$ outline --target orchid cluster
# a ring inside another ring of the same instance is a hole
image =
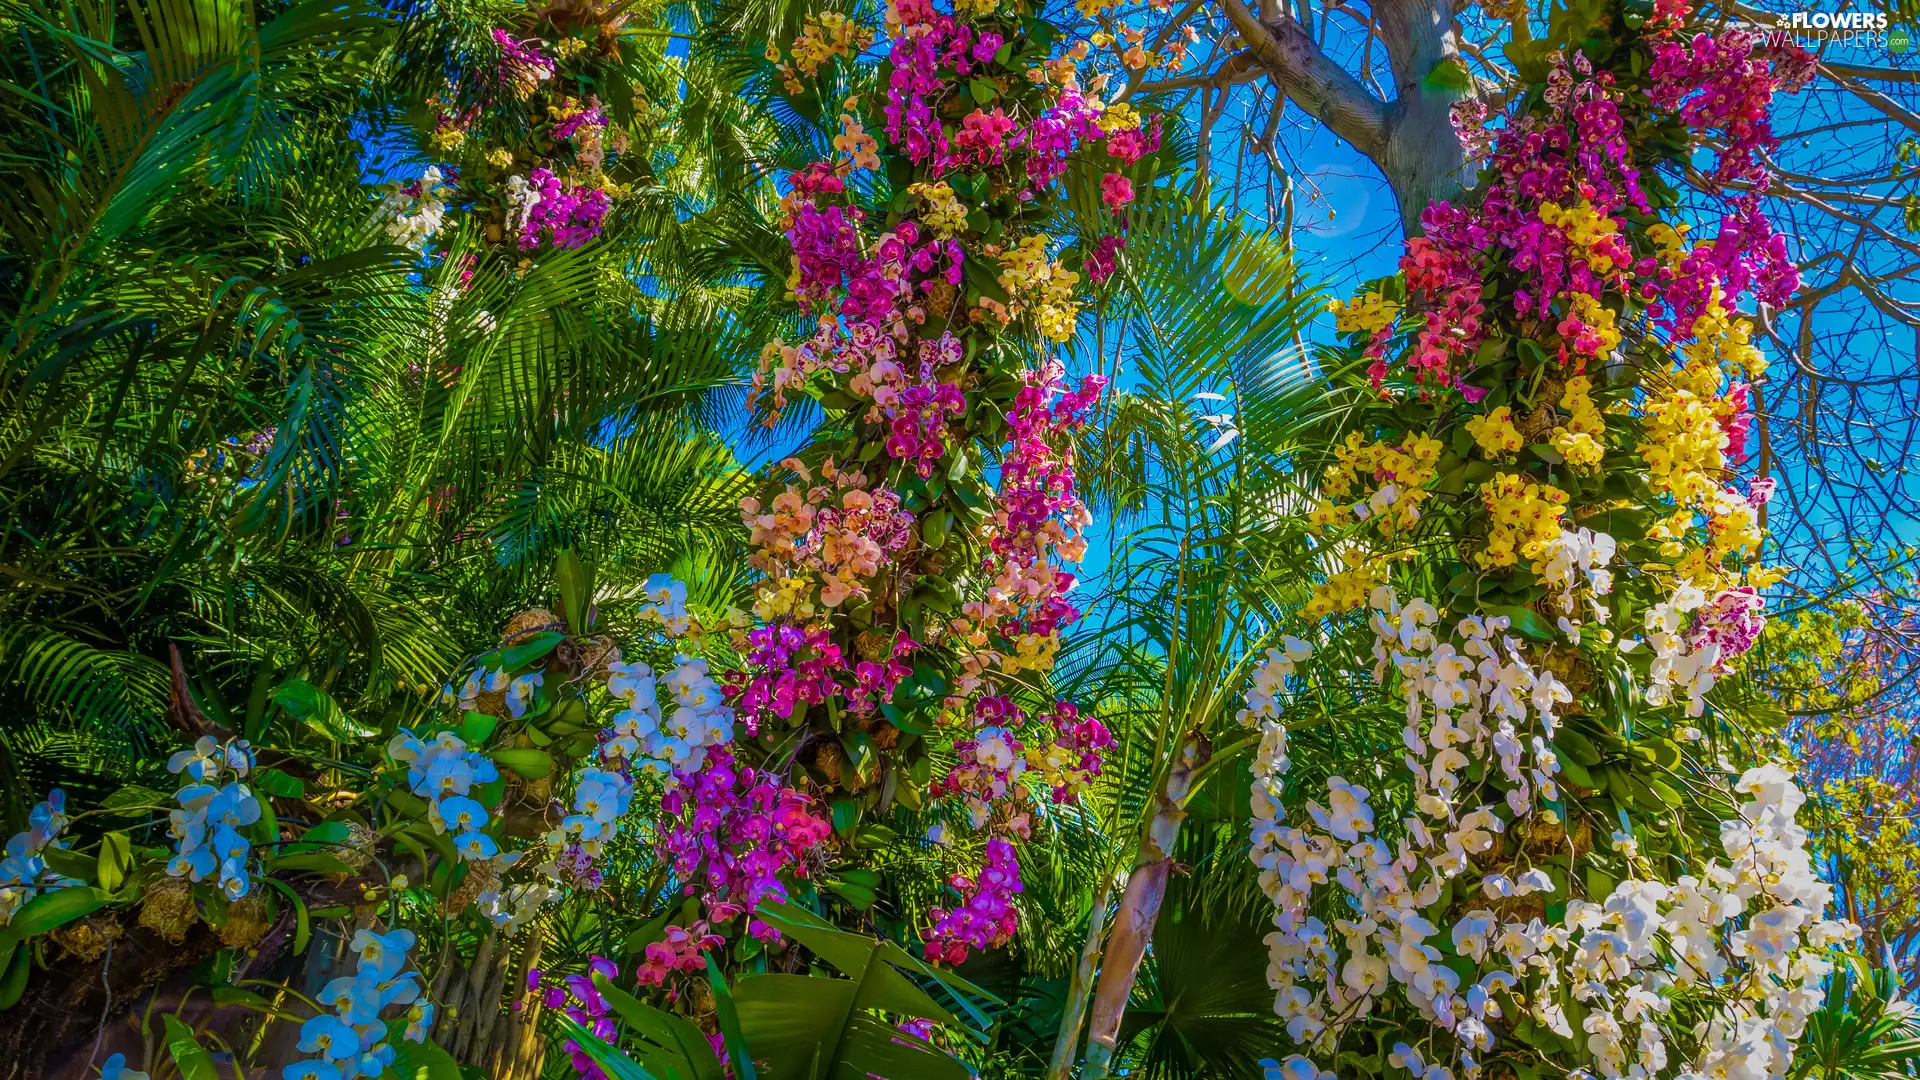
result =
[[[518,40],[503,29],[495,29],[491,35],[503,54],[496,73],[498,82],[509,90],[513,97],[524,100],[531,96],[541,84],[552,78],[555,72],[555,63],[545,52],[539,39]]]
[[[1685,226],[1640,225],[1653,210],[1643,172],[1627,142],[1626,92],[1579,54],[1555,61],[1541,107],[1515,113],[1489,133],[1490,158],[1473,212],[1442,202],[1430,206],[1402,261],[1406,304],[1377,286],[1349,305],[1336,305],[1337,328],[1363,343],[1374,385],[1386,390],[1398,333],[1408,327],[1403,370],[1410,387],[1427,397],[1451,388],[1469,406],[1496,392],[1486,412],[1466,415],[1463,426],[1488,460],[1502,460],[1540,443],[1571,472],[1596,474],[1623,443],[1604,418],[1608,410],[1631,416],[1641,437],[1632,441],[1654,492],[1667,500],[1665,515],[1648,530],[1677,574],[1716,589],[1743,584],[1724,563],[1753,556],[1760,544],[1752,497],[1731,492],[1719,479],[1740,458],[1752,397],[1728,372],[1756,378],[1765,364],[1734,301],[1747,290],[1766,303],[1781,303],[1798,282],[1792,262],[1751,194],[1732,199],[1713,243],[1688,245]],[[1650,99],[1698,132],[1723,130],[1731,143],[1722,155],[1723,178],[1752,178],[1753,154],[1771,140],[1764,121],[1767,101],[1805,78],[1805,58],[1788,46],[1763,46],[1739,32],[1681,42],[1657,19],[1647,41],[1655,56]],[[1476,555],[1482,567],[1512,566],[1560,532],[1554,508],[1568,492],[1543,481],[1504,476],[1481,488],[1494,529]],[[1621,295],[1643,308],[1681,364],[1647,383],[1639,401],[1602,405],[1589,363],[1618,356]],[[1509,370],[1515,342],[1496,333],[1511,325],[1542,373],[1530,410],[1489,377]],[[1763,588],[1773,573],[1754,566],[1743,583]],[[1695,541],[1694,526],[1704,518],[1705,541]],[[1461,121],[1488,125],[1481,114]]]
[[[618,965],[604,957],[593,955],[589,959],[587,972],[554,977],[538,968],[529,968],[526,975],[526,990],[539,994],[544,1007],[558,1010],[602,1040],[612,1042],[618,1037],[609,1004],[593,981],[595,974],[611,980],[619,975]],[[606,1080],[607,1075],[575,1039],[567,1039],[561,1046],[578,1076],[585,1080]]]
[[[1067,391],[1057,365],[1025,374],[1008,418],[1007,451],[989,519],[981,530],[988,547],[980,569],[991,582],[983,599],[962,605],[963,616],[950,622],[951,637],[964,643],[959,691],[965,694],[980,686],[992,667],[1006,675],[1051,669],[1062,630],[1080,615],[1066,597],[1076,581],[1059,563],[1080,561],[1086,549],[1083,533],[1092,516],[1077,496],[1072,469],[1072,439],[1106,385],[1097,375],[1084,378],[1077,390]],[[1008,642],[1011,651],[992,647],[993,636]]]
[[[67,842],[60,837],[70,821],[65,812],[65,793],[55,787],[29,814],[27,829],[13,835],[7,841],[4,860],[0,860],[0,927],[4,927],[21,907],[41,894],[81,883],[50,871],[41,853],[51,848],[64,848]]]
[[[503,670],[495,668],[478,668],[468,676],[456,695],[449,686],[443,689],[443,700],[453,701],[462,711],[475,711],[498,718],[510,717],[516,719],[523,717],[534,704],[544,681],[544,675],[538,671],[511,677]]]
[[[283,1080],[350,1080],[381,1077],[398,1054],[388,1040],[388,1028],[379,1015],[391,1005],[409,1005],[403,1039],[424,1043],[434,1020],[434,1005],[422,999],[418,972],[407,970],[407,957],[415,942],[415,934],[405,929],[379,934],[362,928],[354,936],[349,946],[358,959],[355,975],[335,978],[322,990],[317,1000],[334,1011],[317,1014],[302,1025],[298,1049],[319,1056],[292,1064],[283,1069]]]
[[[638,616],[642,621],[658,625],[664,633],[673,638],[687,637],[695,627],[687,607],[688,591],[686,584],[665,574],[652,574],[642,586],[647,602],[639,611]]]
[[[474,903],[476,911],[497,929],[511,936],[516,935],[537,917],[542,906],[549,900],[559,895],[558,891],[544,882],[536,881],[503,886],[496,882],[477,892]],[[496,857],[496,864],[505,857]],[[519,852],[509,853],[518,856]]]
[[[861,658],[851,664],[825,627],[804,628],[780,621],[745,632],[744,668],[728,673],[728,692],[741,712],[750,737],[776,717],[790,717],[806,707],[832,701],[859,717],[870,717],[912,671],[903,660],[918,646],[902,632],[890,642],[877,635],[863,636],[856,644]]]
[[[1056,702],[1051,715],[1038,717],[1055,729],[1052,744],[1046,748],[1036,747],[1027,749],[1027,764],[1052,791],[1054,803],[1070,802],[1100,775],[1104,765],[1104,751],[1113,745],[1113,734],[1096,716],[1082,714],[1074,703],[1062,700]]]
[[[444,223],[447,197],[455,191],[452,187],[443,183],[443,172],[436,166],[429,166],[418,180],[403,186],[397,183],[390,184],[376,214],[386,220],[385,233],[393,243],[420,249],[438,233]]]
[[[612,736],[602,746],[604,757],[632,763],[662,774],[680,770],[697,771],[703,764],[708,748],[729,744],[734,738],[734,713],[726,704],[721,687],[711,677],[707,660],[681,654],[674,656],[674,668],[664,680],[656,680],[652,669],[644,663],[614,663],[608,666],[608,691],[624,705],[613,719]],[[671,714],[664,713],[657,696],[662,682],[675,705]]]
[[[925,935],[927,959],[956,965],[964,961],[972,949],[996,948],[1011,940],[1018,921],[1011,905],[1013,895],[1023,890],[1017,859],[1012,845],[998,836],[987,840],[984,864],[977,877],[955,874],[949,883],[963,898],[959,906],[951,909],[936,906],[928,912],[934,921]]]
[[[1341,1034],[1399,996],[1433,1027],[1430,1036],[1394,1047],[1395,1065],[1432,1080],[1480,1076],[1495,1044],[1495,1023],[1522,1036],[1535,1027],[1578,1042],[1582,1065],[1601,1076],[1718,1075],[1780,1075],[1833,964],[1822,951],[1858,935],[1851,925],[1823,918],[1832,890],[1816,878],[1794,812],[1804,800],[1785,771],[1770,765],[1748,770],[1732,789],[1753,796],[1720,831],[1727,864],[1710,859],[1670,882],[1659,880],[1626,831],[1614,837],[1630,871],[1606,896],[1580,900],[1549,856],[1571,842],[1550,802],[1559,800],[1555,710],[1571,700],[1553,673],[1530,666],[1504,619],[1468,616],[1442,638],[1433,605],[1381,588],[1371,599],[1377,678],[1404,697],[1414,810],[1389,842],[1366,789],[1335,775],[1326,781],[1326,803],[1305,801],[1305,824],[1287,825],[1281,805],[1288,750],[1278,702],[1303,647],[1268,655],[1242,718],[1258,727],[1252,854],[1276,911],[1268,974],[1291,1038],[1307,1052],[1289,1061],[1297,1074],[1319,1073],[1309,1054],[1331,1054]],[[1698,1049],[1692,1062],[1669,1061],[1679,993],[1708,1008],[1706,1019],[1688,1018]],[[1502,803],[1478,802],[1461,775],[1473,761],[1488,761],[1487,781],[1506,790]],[[1332,927],[1320,919],[1322,889],[1340,886]],[[1563,917],[1543,904],[1559,896]]]
[[[181,808],[170,812],[170,833],[176,840],[175,855],[166,868],[169,875],[199,882],[213,877],[228,900],[239,900],[251,890],[249,867],[251,845],[240,830],[261,820],[262,806],[244,780],[255,766],[253,752],[244,740],[222,741],[203,735],[193,748],[178,751],[169,758],[168,770],[189,780],[175,793]]]
[[[820,464],[818,484],[813,482],[813,472],[795,458],[781,462],[806,488],[790,484],[766,506],[752,496],[741,500],[742,521],[756,550],[749,563],[767,576],[756,588],[755,615],[770,620],[789,616],[804,619],[870,595],[866,582],[880,575],[885,560],[907,544],[913,525],[912,515],[902,510],[899,494],[883,488],[875,492],[863,471],[838,467],[831,458]]]
[[[394,761],[406,765],[410,791],[428,800],[428,820],[436,833],[452,833],[454,847],[464,861],[490,860],[499,853],[497,842],[484,831],[490,821],[487,809],[472,794],[476,786],[491,783],[499,778],[498,769],[487,756],[471,749],[457,732],[445,729],[424,742],[412,730],[403,728],[390,740],[386,752]]]
[[[739,763],[729,747],[712,749],[701,769],[673,775],[660,803],[666,817],[660,842],[687,894],[697,896],[711,920],[719,922],[750,911],[767,895],[784,900],[788,894],[780,875],[809,876],[808,854],[831,835],[830,823],[813,813],[812,800],[763,770]],[[778,937],[773,928],[750,918],[749,931],[765,940]]]
[[[545,243],[557,251],[580,247],[599,237],[612,200],[605,189],[562,178],[545,168],[536,167],[525,178],[517,175],[508,178],[508,199],[513,208],[508,224],[515,234],[517,246],[524,252],[535,249]]]
[[[768,815],[786,781],[742,779],[759,747],[798,727],[796,763],[827,790],[906,782],[908,767],[933,739],[950,738],[958,762],[924,792],[961,803],[975,829],[988,832],[985,869],[956,876],[961,896],[928,933],[935,960],[1005,940],[1019,874],[1011,842],[1029,830],[1027,777],[1059,802],[1071,799],[1098,774],[1111,733],[1067,702],[1029,718],[1012,700],[1005,682],[1050,671],[1063,629],[1078,617],[1066,564],[1082,558],[1088,513],[1074,489],[1072,439],[1104,388],[1099,378],[1071,387],[1052,359],[1028,368],[996,338],[1019,333],[1045,348],[1074,335],[1084,280],[1113,274],[1129,209],[1141,196],[1130,168],[1159,147],[1159,124],[1124,104],[1106,105],[1078,82],[1085,44],[1058,58],[987,4],[937,11],[930,0],[892,0],[885,15],[883,91],[845,98],[833,157],[790,173],[780,213],[793,256],[787,289],[814,326],[804,340],[767,342],[751,397],[771,422],[788,401],[805,394],[846,419],[807,452],[780,463],[792,479],[770,496],[742,500],[758,571],[753,625],[734,634],[740,666],[721,677],[746,737],[725,759],[677,772],[668,789],[670,812],[706,822],[683,837],[680,872],[691,883],[725,865],[727,822],[747,790],[747,814]],[[1074,255],[1034,227],[1073,158],[1088,162],[1113,229]],[[808,17],[791,49],[768,51],[789,89],[866,50],[874,36],[848,18]],[[769,871],[703,886],[707,920],[718,927],[778,879]],[[869,205],[854,172],[887,166],[897,195],[886,207]],[[817,821],[793,791],[801,837]],[[803,874],[803,844],[775,863]],[[997,483],[982,467],[999,444]],[[982,584],[966,596],[954,584],[969,578]]]
[[[1671,597],[1650,607],[1644,616],[1645,642],[1652,652],[1647,685],[1642,689],[1648,704],[1657,707],[1684,699],[1686,716],[1699,717],[1705,714],[1706,695],[1734,661],[1753,647],[1765,625],[1764,600],[1750,587],[1727,589],[1710,598],[1698,587],[1683,579]],[[1623,639],[1620,650],[1629,653],[1643,643],[1638,639]]]
[[[614,124],[598,96],[575,97],[565,92],[579,77],[598,84],[602,76],[592,68],[611,54],[593,49],[576,33],[547,40],[561,25],[543,19],[530,37],[522,29],[496,28],[490,32],[498,60],[458,76],[426,102],[434,123],[425,143],[442,161],[408,184],[390,183],[374,217],[390,240],[424,253],[458,207],[476,218],[477,233],[525,269],[538,251],[577,249],[601,237],[614,202],[627,191],[606,174],[610,161],[627,153],[631,140],[626,130]],[[470,253],[456,272],[464,287],[484,252]],[[533,123],[501,122],[503,117],[531,114]]]

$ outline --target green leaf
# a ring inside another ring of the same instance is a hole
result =
[[[167,1047],[171,1058],[184,1080],[219,1080],[212,1058],[198,1042],[194,1032],[175,1015],[167,1014],[164,1018]]]
[[[271,796],[283,798],[300,798],[305,795],[306,787],[303,781],[280,770],[272,768],[265,768],[254,771],[250,777],[250,784]]]
[[[1437,62],[1422,79],[1422,88],[1433,93],[1462,94],[1471,90],[1473,85],[1470,73],[1464,61],[1457,57],[1450,57]]]
[[[716,1004],[718,1022],[734,1072],[734,1080],[757,1080],[757,1074],[747,1048],[747,1043],[742,1031],[735,1003],[724,978],[711,952],[706,955],[707,973]]]
[[[352,835],[347,821],[322,821],[304,831],[296,840],[281,847],[281,855],[290,855],[295,853],[331,849],[345,844]]]
[[[90,914],[112,901],[110,895],[100,889],[88,887],[72,887],[42,893],[19,909],[4,931],[8,936],[22,940],[44,933]]]
[[[972,78],[968,85],[969,94],[977,104],[984,106],[992,103],[998,95],[992,83],[982,78]]]
[[[283,682],[272,691],[271,700],[293,716],[324,737],[344,744],[378,735],[378,729],[363,724],[353,719],[324,691],[302,680],[290,679]]]
[[[110,893],[117,893],[125,882],[128,874],[134,865],[130,840],[126,833],[117,831],[105,834],[102,838],[97,858],[96,882],[100,888]]]
[[[561,617],[566,620],[570,627],[584,633],[589,630],[586,617],[591,605],[592,592],[585,566],[577,553],[570,549],[560,552],[556,559],[555,570],[556,588],[560,597]]]
[[[313,850],[291,854],[268,860],[265,866],[276,871],[303,871],[323,873],[353,874],[353,868],[336,855],[326,851]]]
[[[554,631],[543,631],[529,636],[513,644],[485,654],[478,659],[475,666],[482,670],[501,670],[510,672],[544,657],[568,637],[565,633]]]
[[[118,789],[99,804],[101,809],[121,816],[141,817],[173,806],[173,797],[168,793],[139,784],[128,784]]]
[[[450,1053],[430,1037],[418,1043],[404,1038],[405,1020],[396,1020],[388,1022],[389,1044],[397,1054],[388,1071],[398,1080],[464,1080],[465,1074]]]
[[[1494,605],[1486,608],[1485,613],[1490,616],[1506,616],[1510,621],[1513,632],[1532,640],[1546,642],[1554,640],[1557,632],[1539,614],[1531,609],[1514,605]]]
[[[499,724],[499,719],[484,713],[472,712],[467,714],[460,724],[459,734],[469,747],[479,747],[489,739]]]
[[[502,768],[527,779],[542,779],[552,774],[554,765],[551,755],[541,750],[529,748],[492,750],[488,756]]]
[[[870,887],[844,881],[823,881],[823,887],[845,900],[856,909],[864,911],[871,907],[877,898],[877,891]]]
[[[615,1080],[660,1080],[656,1075],[597,1037],[571,1018],[563,1014],[556,1017],[565,1033],[578,1044],[582,1051]]]
[[[591,979],[612,1008],[630,1028],[633,1038],[628,1043],[644,1065],[663,1075],[686,1077],[696,1080],[722,1080],[724,1072],[705,1035],[686,1018],[645,1005],[629,994],[617,989],[600,974],[594,973]]]
[[[864,784],[872,781],[878,762],[878,755],[869,736],[865,731],[853,730],[844,734],[841,739],[842,746],[860,781]]]
[[[5,972],[0,977],[0,1010],[10,1009],[19,1001],[24,992],[30,974],[32,949],[17,940],[0,934],[0,940],[5,942],[4,948],[0,948],[0,955],[5,957]]]

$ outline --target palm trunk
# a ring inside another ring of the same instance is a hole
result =
[[[1139,853],[1118,910],[1094,997],[1083,1080],[1100,1080],[1108,1075],[1124,1015],[1142,959],[1151,940],[1172,868],[1172,852],[1186,814],[1184,803],[1196,774],[1211,756],[1211,744],[1201,735],[1193,734],[1185,741],[1155,794],[1154,813],[1143,833]]]
[[[1101,952],[1101,943],[1105,928],[1105,911],[1112,887],[1109,875],[1102,883],[1089,917],[1089,927],[1079,959],[1070,982],[1058,1035],[1045,1080],[1069,1080],[1080,1034]]]

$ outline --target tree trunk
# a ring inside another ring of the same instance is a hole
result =
[[[1435,199],[1453,199],[1467,184],[1464,151],[1451,121],[1451,104],[1467,94],[1470,84],[1459,48],[1460,35],[1451,0],[1381,0],[1371,6],[1398,98],[1389,103],[1378,100],[1354,74],[1326,54],[1305,25],[1287,12],[1256,14],[1244,0],[1217,0],[1221,8],[1247,45],[1248,62],[1259,65],[1292,104],[1320,121],[1379,167],[1393,192],[1407,236],[1421,233],[1420,214]]]
[[[1101,944],[1105,928],[1105,909],[1111,892],[1111,881],[1109,876],[1102,882],[1089,917],[1089,927],[1083,947],[1071,979],[1060,1027],[1045,1080],[1069,1080],[1079,1041],[1079,1037],[1101,952]]]
[[[1384,148],[1372,156],[1393,189],[1406,236],[1421,235],[1421,213],[1434,201],[1455,199],[1467,184],[1464,149],[1452,122],[1451,106],[1465,94],[1453,83],[1432,78],[1435,71],[1453,67],[1464,80],[1466,71],[1459,49],[1459,34],[1450,0],[1403,0],[1377,7],[1381,33],[1388,45],[1389,62],[1398,96],[1386,109]]]
[[[1139,853],[1117,912],[1094,997],[1083,1080],[1098,1080],[1108,1075],[1125,1011],[1136,979],[1138,968],[1150,943],[1173,865],[1172,852],[1186,814],[1184,804],[1195,774],[1211,757],[1211,744],[1197,732],[1186,739],[1155,794],[1154,813],[1143,833]]]

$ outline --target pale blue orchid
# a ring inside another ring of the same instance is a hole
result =
[[[474,766],[462,754],[436,757],[429,765],[425,773],[425,786],[428,792],[435,795],[466,795],[475,779]]]
[[[244,857],[234,857],[222,863],[219,881],[220,888],[230,901],[244,898],[250,890],[250,881]]]
[[[360,1038],[352,1026],[337,1016],[322,1014],[306,1021],[301,1027],[301,1038],[296,1047],[303,1052],[319,1053],[330,1060],[338,1062],[354,1058],[360,1052]]]
[[[35,806],[29,816],[29,830],[45,838],[41,844],[42,848],[64,831],[70,819],[64,814],[65,800],[64,790],[54,787],[49,792],[47,799]]]
[[[11,884],[30,883],[36,881],[46,870],[45,860],[36,855],[17,854],[0,861],[0,884]]]
[[[223,822],[214,826],[211,832],[209,845],[219,859],[223,861],[237,857],[244,857],[250,848],[249,841],[231,826]]]
[[[498,771],[492,760],[477,754],[470,754],[469,759],[473,772],[474,782],[481,784],[492,783],[500,777]]]
[[[362,974],[372,971],[381,979],[393,978],[405,965],[407,955],[417,940],[412,932],[404,929],[391,931],[385,934],[376,934],[369,930],[362,929],[356,933],[349,946],[359,955]]]
[[[167,873],[174,877],[186,877],[192,881],[198,882],[214,872],[218,867],[218,860],[210,849],[201,848],[196,850],[179,852],[168,862]]]
[[[630,706],[640,708],[656,703],[657,694],[655,677],[649,665],[638,661],[630,663],[615,662],[607,666],[608,674],[607,689],[613,696],[625,699]]]
[[[150,1080],[147,1073],[127,1068],[125,1055],[121,1053],[114,1053],[101,1065],[101,1080]]]
[[[392,1005],[410,1005],[420,998],[421,991],[418,981],[419,973],[410,971],[379,984],[379,998],[382,1008]]]
[[[402,1036],[405,1040],[423,1044],[434,1022],[435,1016],[435,1005],[425,1000],[414,1004],[406,1016],[408,1023]]]
[[[490,816],[478,801],[464,796],[450,796],[439,801],[438,808],[440,816],[449,831],[464,833],[485,827]]]
[[[212,801],[220,793],[220,789],[209,784],[197,783],[184,786],[176,792],[176,799],[186,811],[204,813]]]
[[[181,849],[193,849],[202,846],[206,840],[206,818],[204,813],[175,810],[169,813],[170,832],[173,837],[181,841]]]
[[[484,832],[470,831],[457,836],[454,840],[454,844],[461,857],[469,861],[479,861],[492,858],[499,851],[496,842]]]
[[[447,729],[438,732],[428,746],[429,756],[437,756],[442,754],[455,755],[463,754],[467,748],[465,741],[456,730]]]
[[[562,819],[560,829],[563,833],[580,841],[591,841],[599,838],[603,830],[602,824],[591,817],[579,814],[572,814]]]
[[[245,785],[235,782],[227,785],[208,803],[207,812],[210,819],[234,826],[252,825],[261,819],[261,805]]]
[[[237,739],[228,743],[223,750],[226,767],[242,777],[248,775],[256,763],[252,749],[245,739]]]
[[[366,998],[355,987],[361,980],[354,976],[341,976],[328,982],[317,997],[318,1002],[333,1010],[351,1023],[365,1022],[377,1014],[377,998]],[[374,1008],[357,1014],[356,1007],[367,1000],[371,1000],[376,1003]]]
[[[292,1063],[283,1069],[282,1080],[343,1080],[341,1072],[334,1064],[318,1059],[310,1059]]]
[[[543,685],[544,675],[540,672],[533,672],[514,679],[509,686],[505,699],[510,714],[515,718],[521,718],[536,699],[538,690]]]
[[[384,1074],[397,1055],[390,1045],[382,1044],[370,1050],[362,1053],[356,1063],[359,1077],[376,1078]]]
[[[402,728],[390,740],[387,747],[388,756],[397,762],[409,764],[419,761],[426,753],[426,746],[411,730]]]
[[[184,773],[197,781],[203,781],[217,772],[225,756],[217,740],[210,736],[202,736],[192,748],[181,750],[170,756],[167,768],[172,773]]]

